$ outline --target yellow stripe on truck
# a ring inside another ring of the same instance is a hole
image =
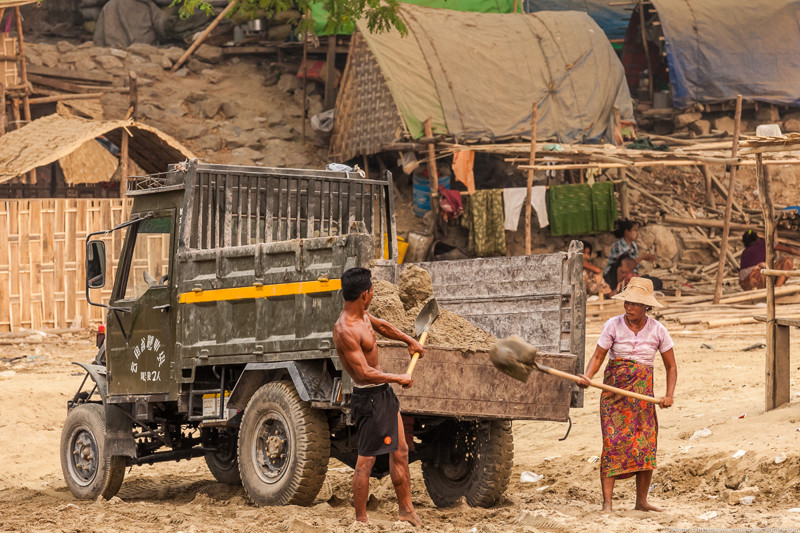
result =
[[[225,289],[201,290],[183,293],[179,297],[179,302],[184,304],[263,298],[336,291],[341,289],[341,280],[337,279],[266,285],[257,285]]]

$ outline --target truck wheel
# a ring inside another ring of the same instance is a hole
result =
[[[123,481],[125,472],[125,456],[104,457],[105,435],[106,435],[105,408],[102,404],[90,403],[77,406],[70,411],[64,423],[61,438],[61,460],[62,470],[67,486],[76,498],[81,499],[93,500],[100,496],[109,499],[117,494]]]
[[[307,505],[313,502],[324,481],[330,456],[330,431],[323,412],[312,409],[308,403],[302,401],[291,383],[281,381],[267,384],[258,389],[249,402],[244,412],[239,433],[238,460],[242,483],[250,499],[257,505]]]
[[[210,451],[205,453],[205,460],[210,471],[216,480],[221,483],[236,485],[241,485],[241,479],[239,471],[237,448],[238,432],[221,430],[215,437],[217,451]]]
[[[475,507],[491,507],[497,503],[507,488],[513,464],[513,437],[509,423],[504,421],[491,421],[487,427],[472,423],[459,423],[453,441],[441,441],[438,446],[445,446],[452,452],[445,454],[450,460],[434,462],[423,461],[422,466],[423,478],[430,497],[437,507],[453,506],[463,495],[469,505]]]

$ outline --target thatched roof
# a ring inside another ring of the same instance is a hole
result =
[[[97,121],[54,114],[36,120],[19,129],[0,136],[0,182],[4,182],[36,168],[65,158],[79,149],[85,154],[95,152],[82,147],[87,143],[92,144],[97,137],[104,136],[120,147],[123,128],[130,132],[129,157],[147,173],[165,172],[169,164],[196,157],[192,152],[166,133],[141,123],[131,120]],[[87,175],[81,182],[89,183],[99,181],[96,176]],[[80,165],[86,169],[92,166]]]
[[[22,6],[30,4],[34,4],[38,3],[38,0],[0,0],[0,9],[5,9],[5,8]]]

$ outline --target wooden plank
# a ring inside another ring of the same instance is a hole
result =
[[[42,283],[42,261],[43,257],[41,216],[42,200],[32,200],[30,203],[30,228],[29,232],[30,266],[31,315],[32,327],[36,328],[40,328],[44,327],[43,319],[44,317],[44,302],[46,295]]]
[[[42,236],[41,240],[42,260],[42,286],[43,294],[47,294],[46,303],[43,300],[43,323],[48,327],[56,327],[54,303],[52,299],[52,293],[55,283],[55,261],[54,238],[54,220],[55,214],[54,203],[58,200],[44,200],[42,203],[41,215],[42,219]]]
[[[27,327],[32,327],[31,316],[31,282],[30,241],[30,201],[26,201],[21,202],[19,213],[19,260],[20,264],[19,275],[20,315],[20,325]]]
[[[12,324],[18,323],[18,319],[20,310],[19,300],[20,294],[19,290],[20,284],[19,261],[19,201],[9,202],[8,218],[9,222],[8,237],[9,235],[9,266],[10,284],[9,291],[10,303],[9,307],[10,313],[10,319]],[[16,330],[12,325],[12,331]]]
[[[776,322],[775,329],[775,362],[772,387],[774,402],[776,407],[788,404],[790,400],[790,380],[792,375],[790,361],[790,327]]]
[[[12,331],[12,326],[10,312],[10,281],[9,248],[8,201],[2,201],[0,204],[0,331]]]
[[[66,284],[65,259],[67,246],[66,239],[66,230],[67,218],[66,214],[67,200],[62,200],[55,203],[54,226],[55,226],[54,243],[54,249],[55,257],[54,261],[55,275],[55,289],[53,293],[55,302],[54,309],[54,320],[57,327],[62,327],[65,323],[64,319],[66,312],[65,286]]]
[[[68,80],[73,80],[85,82],[106,83],[110,85],[114,79],[112,75],[94,71],[74,70],[67,70],[49,67],[28,65],[27,70],[28,74],[33,74],[39,76],[43,76]]]

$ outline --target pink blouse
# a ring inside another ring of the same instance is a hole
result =
[[[653,366],[656,349],[663,354],[674,346],[674,343],[665,327],[659,321],[647,316],[647,322],[641,331],[637,335],[629,328],[625,321],[625,315],[619,315],[608,320],[604,325],[597,343],[601,348],[609,350],[608,355],[610,360],[621,359],[631,360],[644,365]]]

